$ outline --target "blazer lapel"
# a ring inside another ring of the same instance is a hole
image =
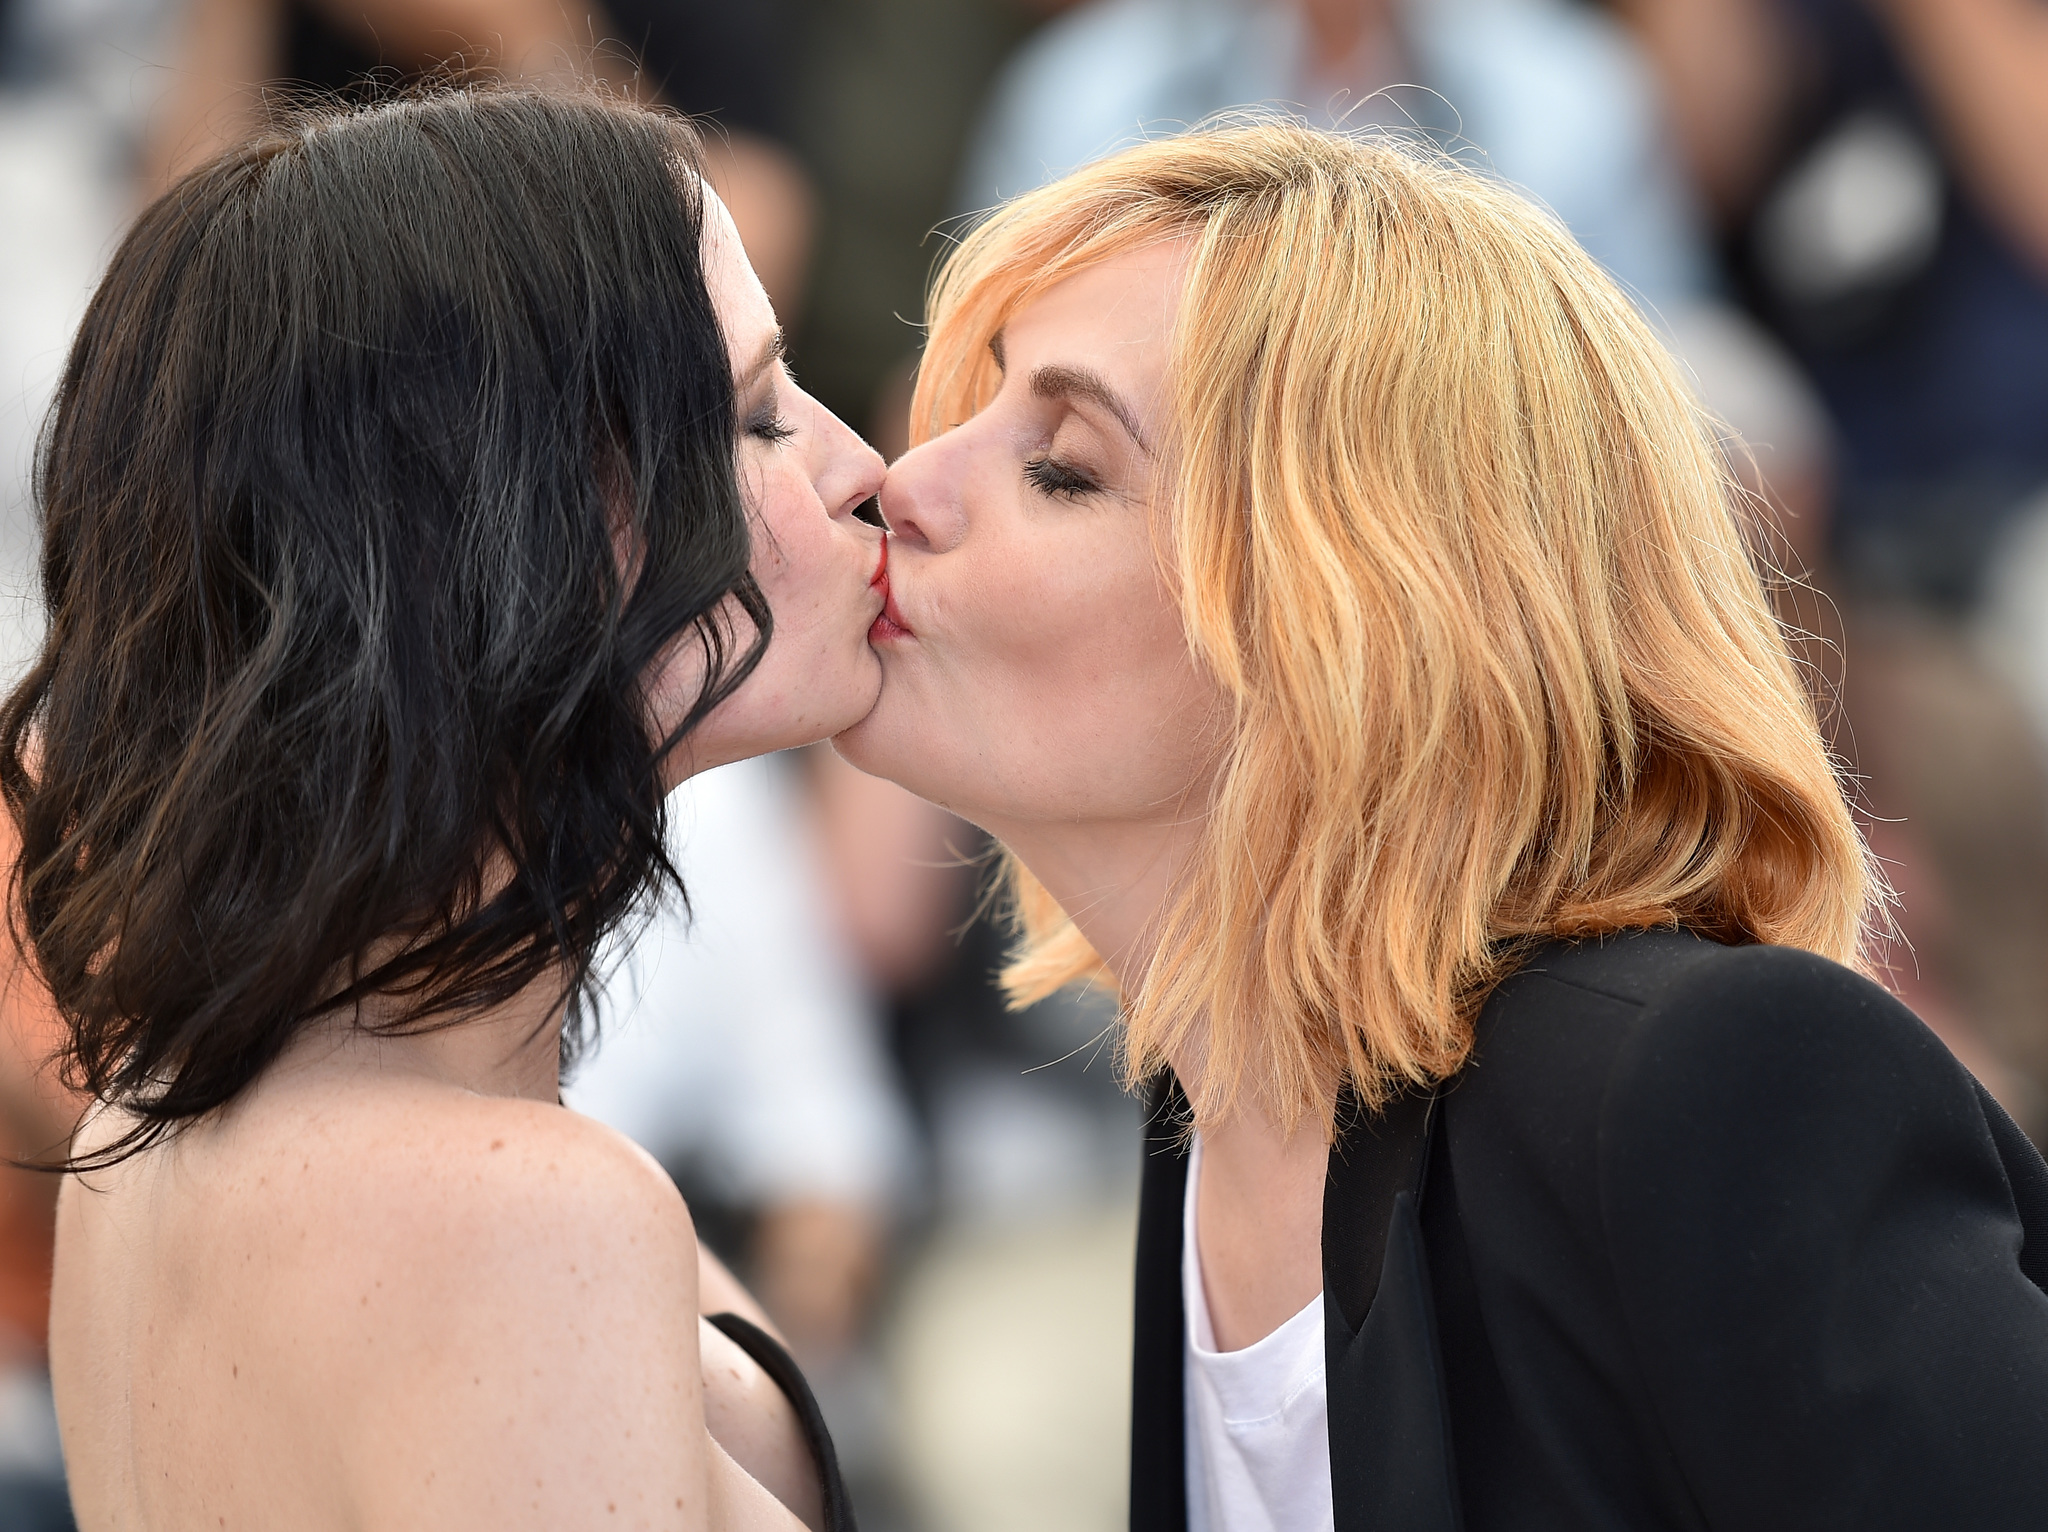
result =
[[[1432,1301],[1418,1212],[1435,1125],[1435,1097],[1405,1094],[1375,1118],[1366,1119],[1347,1095],[1339,1116],[1347,1126],[1332,1149],[1325,1194],[1323,1241],[1329,1429],[1336,1532],[1461,1532]],[[1187,1100],[1168,1071],[1148,1086],[1136,1264],[1129,1527],[1132,1532],[1187,1532],[1183,1374],[1185,1322],[1180,1275],[1187,1171]]]
[[[1137,1243],[1129,1526],[1132,1532],[1187,1532],[1183,1382],[1185,1324],[1181,1276],[1184,1203],[1188,1170],[1187,1101],[1172,1073],[1164,1071],[1149,1084]]]
[[[1331,1150],[1325,1194],[1323,1242],[1328,1420],[1336,1532],[1459,1532],[1461,1525],[1432,1298],[1418,1215],[1435,1127],[1436,1101],[1433,1094],[1405,1094],[1368,1120],[1347,1093],[1338,1120],[1346,1126]]]

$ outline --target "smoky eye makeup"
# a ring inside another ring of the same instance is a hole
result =
[[[796,428],[771,405],[757,416],[749,419],[745,429],[748,436],[774,444],[786,442],[796,434]]]
[[[744,409],[741,420],[742,435],[776,444],[789,440],[795,433],[795,426],[782,414],[780,391],[772,381],[759,389],[756,398]]]

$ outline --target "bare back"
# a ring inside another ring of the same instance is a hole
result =
[[[318,1066],[275,1070],[227,1111],[112,1169],[69,1181],[60,1201],[50,1354],[81,1532],[185,1532],[189,1529],[798,1525],[707,1436],[694,1236],[682,1201],[656,1164],[608,1129],[547,1103],[480,1095],[400,1072]],[[720,1359],[719,1370],[756,1428],[774,1386]],[[115,1131],[101,1120],[80,1135],[85,1152]]]

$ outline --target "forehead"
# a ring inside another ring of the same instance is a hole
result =
[[[1044,291],[1012,316],[1001,335],[1006,364],[1012,371],[1045,363],[1082,361],[1111,378],[1131,382],[1163,371],[1178,307],[1188,254],[1184,241],[1172,241],[1125,252],[1070,276]]]
[[[751,358],[759,348],[761,338],[774,332],[777,321],[767,295],[746,256],[731,214],[707,183],[703,188],[703,261],[706,281],[713,303],[735,355]]]

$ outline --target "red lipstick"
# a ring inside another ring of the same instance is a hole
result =
[[[874,618],[868,633],[869,642],[873,643],[911,634],[894,600],[887,571],[890,538],[885,535],[881,543],[880,558],[869,588],[880,592],[884,601],[882,611]]]

